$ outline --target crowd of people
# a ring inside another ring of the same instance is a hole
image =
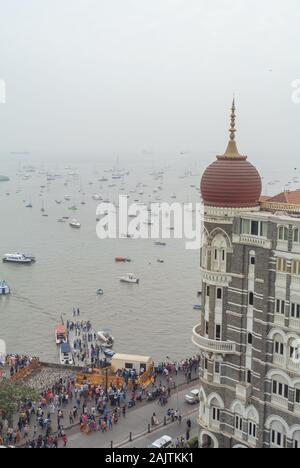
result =
[[[92,386],[86,381],[80,386],[76,385],[76,377],[71,371],[63,370],[43,369],[36,375],[29,378],[28,385],[39,390],[40,395],[38,401],[26,401],[21,405],[19,415],[14,421],[14,429],[10,428],[7,418],[3,415],[0,424],[0,445],[23,445],[29,448],[56,448],[60,446],[67,447],[68,439],[65,430],[71,426],[78,425],[83,433],[97,432],[104,433],[110,431],[126,416],[128,409],[143,401],[152,401],[157,399],[160,406],[166,406],[173,390],[176,386],[178,373],[183,373],[188,382],[193,373],[198,371],[199,358],[196,357],[179,362],[173,362],[169,360],[155,367],[151,376],[152,383],[148,386],[138,384],[139,374],[133,370],[119,370],[116,374],[123,378],[122,384],[118,387],[113,384],[108,388],[101,386]],[[11,372],[15,372],[32,362],[31,358],[24,356],[9,356],[7,362]],[[178,410],[168,410],[166,417],[176,420],[180,417]],[[154,426],[157,422],[154,417],[153,422]]]
[[[22,370],[28,367],[32,364],[32,362],[37,360],[36,358],[25,355],[15,354],[11,354],[6,356],[6,364],[9,368],[9,373],[11,377],[18,373]]]

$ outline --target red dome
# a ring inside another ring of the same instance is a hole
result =
[[[205,206],[221,207],[228,208],[248,208],[257,206],[262,192],[262,183],[261,178],[256,168],[248,161],[246,157],[239,155],[229,157],[225,155],[218,157],[216,161],[207,168],[203,175],[201,183],[201,191]]]

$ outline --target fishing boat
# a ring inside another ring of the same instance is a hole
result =
[[[67,342],[67,331],[64,325],[58,325],[55,329],[55,336],[56,344],[59,345]]]
[[[8,285],[5,281],[0,281],[0,296],[3,295],[9,295],[11,291],[9,286]]]
[[[81,228],[81,224],[75,219],[74,219],[70,221],[69,226],[75,229],[79,229]]]
[[[30,256],[26,256],[25,254],[13,253],[15,254],[6,254],[3,258],[3,262],[6,263],[28,264],[30,264],[34,262],[35,260],[35,258]]]
[[[114,338],[111,334],[111,331],[107,329],[97,332],[99,333],[97,335],[99,340],[102,344],[102,347],[108,348],[112,348],[112,347],[114,343]]]
[[[120,278],[120,281],[124,283],[139,284],[140,280],[134,274],[128,273],[128,274]]]
[[[60,363],[63,365],[73,365],[74,363],[71,348],[69,343],[67,342],[63,343],[62,342],[60,349]]]

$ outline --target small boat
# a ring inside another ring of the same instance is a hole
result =
[[[111,334],[110,330],[102,330],[98,332],[98,339],[102,342],[102,346],[107,348],[111,348],[112,347],[114,342],[114,338]]]
[[[162,259],[158,259],[157,262],[163,264],[164,262],[164,260]]]
[[[79,229],[81,228],[81,224],[76,220],[74,219],[70,221],[69,226],[75,229]]]
[[[35,258],[33,257],[27,256],[23,254],[16,253],[14,254],[6,254],[3,258],[3,262],[6,263],[11,263],[26,264],[30,264],[34,262],[35,260]]]
[[[67,331],[64,325],[58,325],[55,329],[55,336],[56,344],[59,345],[67,342]]]
[[[71,348],[68,342],[64,342],[66,343],[62,343],[60,349],[60,363],[63,365],[73,365],[73,358]]]
[[[193,309],[198,311],[199,309],[201,311],[202,310],[202,306],[200,305],[194,305]]]
[[[122,257],[118,256],[120,257],[115,257],[115,262],[120,263],[131,262],[131,259],[124,257]]]
[[[129,273],[125,276],[120,278],[120,281],[124,283],[139,284],[140,282],[139,278],[138,278],[133,274]]]
[[[102,290],[101,288],[97,290],[97,296],[101,296],[105,294],[104,293],[103,288]]]
[[[8,285],[5,281],[0,281],[0,296],[3,295],[9,295],[11,291],[9,286]]]
[[[33,208],[33,207],[32,203],[27,204],[25,207],[28,208]]]
[[[64,197],[65,201],[70,201],[71,200],[71,196],[67,195]]]
[[[167,244],[165,242],[159,241],[154,243],[156,244],[154,245],[159,246],[166,246]]]

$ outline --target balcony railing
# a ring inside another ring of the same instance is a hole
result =
[[[209,271],[204,269],[201,269],[202,281],[209,284],[213,285],[222,286],[228,286],[232,280],[232,278],[229,274],[222,272]]]
[[[279,406],[283,408],[288,409],[288,400],[278,395],[272,395],[271,399],[271,403],[277,406]]]
[[[300,292],[300,276],[292,276],[291,279],[291,290]]]
[[[291,329],[298,330],[299,332],[300,328],[300,321],[299,319],[291,318],[290,319],[289,324]]]
[[[201,326],[199,323],[193,330],[193,335],[192,340],[195,345],[199,348],[204,351],[216,353],[221,354],[236,354],[236,344],[232,342],[228,342],[213,340],[206,338],[201,335]]]
[[[246,234],[242,234],[240,235],[234,235],[233,238],[233,242],[235,243],[248,245],[265,248],[266,249],[271,249],[272,247],[272,241],[268,240],[268,239],[250,235]]]

